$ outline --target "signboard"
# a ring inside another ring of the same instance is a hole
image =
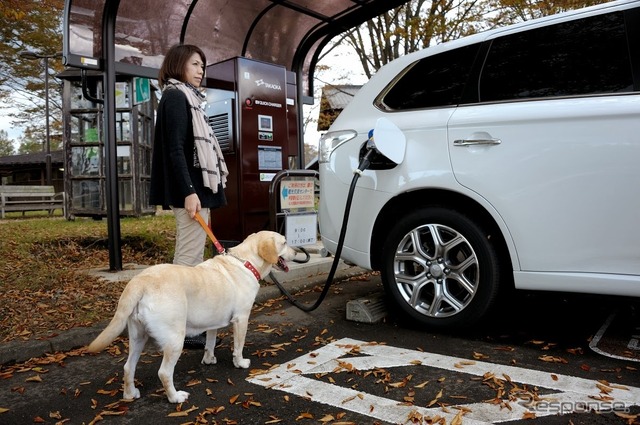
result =
[[[299,208],[315,208],[314,184],[314,180],[282,180],[280,188],[281,188],[280,195],[281,209],[284,210]]]
[[[150,83],[148,78],[133,77],[133,86],[134,90],[133,103],[135,105],[146,102],[150,100]]]
[[[285,236],[287,240],[287,244],[292,247],[315,244],[317,241],[317,213],[309,213],[307,214],[294,214],[286,215],[285,220]]]
[[[129,106],[127,102],[127,83],[115,83],[115,99],[117,108],[124,108]]]

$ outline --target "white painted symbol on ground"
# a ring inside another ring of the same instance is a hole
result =
[[[538,394],[543,395],[543,388],[551,390],[544,396],[548,410],[541,410],[539,404],[535,412],[536,417],[569,413],[574,410],[580,411],[621,409],[640,404],[640,388],[609,384],[604,402],[601,390],[602,384],[593,380],[517,367],[489,363],[406,349],[376,344],[345,338],[299,357],[284,365],[277,366],[264,373],[251,376],[247,380],[255,384],[297,395],[321,403],[344,409],[391,423],[405,423],[410,414],[416,413],[427,417],[442,416],[449,424],[461,408],[469,411],[463,417],[463,424],[487,424],[522,419],[524,414],[532,412],[520,403],[510,403],[510,410],[495,404],[482,403],[459,404],[457,408],[449,407],[447,413],[441,408],[427,408],[402,404],[397,401],[309,378],[304,375],[334,372],[341,369],[339,361],[356,347],[362,356],[350,356],[341,361],[360,371],[385,368],[421,365],[478,376],[492,373],[498,377],[509,376],[512,382],[538,387]]]
[[[598,345],[616,316],[618,311],[614,311],[607,319],[592,339],[589,346],[593,351],[604,356],[617,359],[631,361],[640,362],[640,359],[621,356],[610,353],[600,349]],[[640,335],[632,335],[629,343],[627,347],[631,350],[640,350],[640,345],[638,345],[638,338],[640,338]],[[640,330],[638,327],[636,330]]]

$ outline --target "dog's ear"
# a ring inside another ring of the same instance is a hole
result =
[[[271,264],[277,264],[279,256],[278,251],[276,247],[276,242],[274,237],[270,237],[268,238],[264,238],[259,242],[258,251],[258,255],[266,261]]]

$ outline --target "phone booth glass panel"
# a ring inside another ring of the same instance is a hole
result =
[[[83,95],[80,75],[68,71],[60,76],[64,80],[63,100],[64,104],[65,152],[65,191],[67,195],[67,209],[69,217],[80,216],[88,216],[99,218],[107,215],[105,185],[105,149],[103,125],[103,110],[101,105],[88,99]],[[133,77],[119,77],[116,86],[116,124],[115,131],[117,147],[118,199],[120,214],[124,216],[138,216],[155,213],[155,207],[149,205],[149,184],[151,168],[151,154],[155,111],[157,107],[157,100],[154,91],[149,89],[140,100],[139,86],[153,88],[150,84],[140,84],[140,80]],[[90,94],[98,98],[102,96],[102,76],[87,77],[87,88]],[[137,96],[131,95],[137,90]]]

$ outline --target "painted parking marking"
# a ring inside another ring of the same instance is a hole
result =
[[[604,356],[621,360],[640,362],[640,358],[627,357],[613,354],[601,349],[598,346],[604,337],[606,332],[609,328],[619,312],[614,311],[605,321],[601,327],[589,343],[589,347],[595,352]],[[632,334],[627,347],[630,350],[640,350],[640,344],[638,344],[640,337],[640,327],[636,327],[634,331],[638,332]]]
[[[391,423],[404,423],[410,415],[416,413],[425,417],[441,416],[450,422],[461,409],[465,409],[464,424],[485,424],[516,420],[531,412],[523,403],[510,403],[510,409],[502,408],[498,405],[487,403],[473,403],[450,406],[446,413],[441,407],[431,408],[401,404],[397,401],[307,377],[322,373],[346,371],[343,366],[346,362],[359,371],[419,365],[482,377],[487,373],[492,373],[497,377],[508,376],[512,382],[538,387],[538,394],[548,400],[546,411],[538,405],[535,411],[535,417],[571,413],[585,407],[585,411],[593,410],[608,411],[640,405],[640,388],[614,384],[610,384],[604,399],[601,390],[603,384],[593,380],[523,368],[465,359],[344,338],[271,369],[264,373],[253,375],[246,379],[252,383],[307,398],[313,401],[329,405]],[[355,346],[360,356],[352,356]],[[546,395],[542,394],[542,388],[550,390]]]

